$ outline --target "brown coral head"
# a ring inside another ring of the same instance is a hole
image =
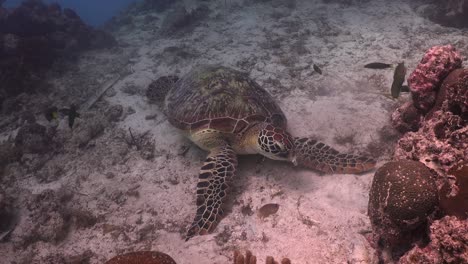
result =
[[[450,170],[448,174],[456,177],[455,185],[451,185],[447,182],[441,189],[440,194],[440,205],[443,211],[448,215],[456,216],[460,219],[468,219],[468,163],[457,167]]]
[[[164,253],[156,251],[139,251],[135,252],[132,252],[114,257],[106,262],[104,264],[176,264],[176,262],[168,255]]]
[[[384,231],[388,228],[393,228],[397,230],[404,231],[413,229],[424,223],[426,219],[435,209],[438,203],[438,195],[433,173],[423,164],[419,162],[407,160],[400,160],[386,163],[380,168],[375,173],[371,187],[368,210],[369,215],[374,231]]]

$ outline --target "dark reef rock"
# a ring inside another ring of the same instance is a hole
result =
[[[438,194],[436,184],[434,179],[435,175],[423,164],[419,162],[404,160],[400,160],[387,163],[377,170],[374,176],[370,192],[368,211],[372,226],[375,241],[379,246],[381,250],[390,250],[393,254],[395,251],[408,249],[414,239],[418,239],[417,235],[411,232],[425,225],[436,209],[438,204]]]
[[[447,216],[434,222],[430,228],[430,243],[424,247],[416,247],[400,258],[399,263],[401,264],[424,263],[451,263],[455,264],[462,263],[468,263],[468,220],[460,220],[455,217]]]
[[[70,56],[86,49],[113,47],[116,43],[115,39],[105,32],[96,30],[85,24],[72,9],[63,9],[57,4],[46,4],[37,0],[26,0],[19,7],[12,9],[0,8],[0,64],[0,79],[2,83],[0,87],[0,103],[8,97],[24,92],[31,92],[36,89],[48,68],[59,58],[65,56]]]

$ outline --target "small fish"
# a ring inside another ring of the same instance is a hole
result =
[[[393,98],[398,98],[400,93],[402,89],[402,86],[405,80],[406,74],[406,68],[404,64],[404,62],[400,62],[395,69],[394,74],[393,82],[391,88],[391,94]]]
[[[71,108],[63,108],[58,111],[65,116],[68,116],[68,122],[70,129],[72,129],[74,124],[75,119],[80,117],[80,115],[77,111],[76,107],[73,103],[70,107]]]
[[[45,118],[50,122],[50,121],[58,119],[60,113],[63,116],[67,116],[68,118],[68,123],[70,128],[73,128],[74,123],[76,118],[80,118],[80,114],[77,111],[76,106],[72,104],[69,108],[62,108],[60,109],[55,106],[50,107],[45,110],[44,113]]]
[[[58,118],[58,108],[54,106],[50,107],[49,107],[44,111],[44,115],[45,117],[49,122]]]
[[[389,68],[393,65],[390,64],[378,62],[372,62],[374,63],[369,63],[365,65],[364,64],[364,68],[375,69],[384,69]]]
[[[320,67],[315,64],[313,64],[313,68],[315,72],[320,73],[318,74],[322,75],[322,71]]]

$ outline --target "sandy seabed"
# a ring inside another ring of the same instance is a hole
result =
[[[167,12],[132,14],[132,23],[115,29],[113,33],[120,43],[120,48],[85,53],[64,75],[50,77],[49,81],[56,90],[54,100],[63,96],[61,103],[79,101],[85,104],[107,81],[121,77],[90,110],[84,110],[73,131],[69,130],[64,119],[58,126],[58,135],[65,141],[62,151],[47,156],[29,155],[23,164],[11,164],[2,180],[5,192],[16,196],[20,219],[8,242],[0,243],[1,263],[61,263],[60,259],[73,263],[102,263],[114,255],[135,250],[156,250],[169,254],[178,263],[226,264],[231,262],[234,249],[253,251],[261,264],[269,254],[277,258],[288,257],[295,263],[375,263],[375,253],[363,235],[371,229],[367,213],[368,195],[373,172],[357,175],[325,175],[276,161],[263,160],[258,156],[240,156],[237,174],[229,198],[227,213],[212,234],[194,237],[185,243],[184,235],[195,214],[195,192],[199,168],[207,154],[191,143],[169,124],[160,105],[149,103],[145,96],[145,88],[154,80],[163,75],[181,75],[200,64],[219,64],[249,72],[251,77],[272,94],[288,118],[289,131],[295,136],[312,136],[343,152],[362,153],[375,157],[380,165],[389,160],[398,136],[390,126],[389,118],[392,111],[409,97],[404,94],[398,101],[387,98],[393,75],[393,69],[377,70],[363,69],[365,63],[377,61],[395,64],[404,60],[409,72],[415,67],[426,50],[435,45],[453,44],[465,56],[468,49],[468,35],[466,31],[443,27],[420,17],[407,1],[390,1],[380,0],[350,5],[305,0],[296,2],[295,8],[277,1],[253,3],[230,1],[208,1],[211,13],[194,28],[172,35],[160,35],[159,30]],[[130,142],[129,127],[136,138],[143,135],[142,144],[154,143],[154,149],[145,154]],[[268,203],[279,204],[278,212],[265,218],[259,217],[256,210]],[[80,136],[94,126],[101,132],[84,139]],[[314,63],[323,70],[322,76],[313,70]],[[14,135],[15,131],[3,131],[2,138]],[[197,4],[186,1],[187,9],[194,8]],[[30,236],[36,233],[42,234],[41,240]],[[38,195],[49,189],[52,194]],[[50,127],[45,119],[39,121]]]

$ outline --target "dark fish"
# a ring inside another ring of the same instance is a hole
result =
[[[45,117],[49,122],[53,120],[58,118],[58,108],[54,106],[50,107],[49,107],[44,111],[44,115]]]
[[[71,128],[72,130],[75,119],[80,117],[80,115],[77,111],[76,106],[72,104],[70,107],[71,108],[63,108],[58,111],[65,116],[68,116],[68,123],[70,128]]]
[[[322,75],[322,71],[320,67],[315,64],[313,64],[313,68],[315,72],[320,73],[318,74]]]
[[[364,68],[375,69],[384,69],[389,68],[393,65],[384,63],[376,62],[372,62],[374,63],[369,63],[365,65],[364,64]]]
[[[393,82],[391,88],[391,94],[393,98],[398,98],[400,93],[402,89],[402,86],[405,80],[406,74],[406,68],[404,64],[404,62],[400,62],[395,69],[394,74]]]

